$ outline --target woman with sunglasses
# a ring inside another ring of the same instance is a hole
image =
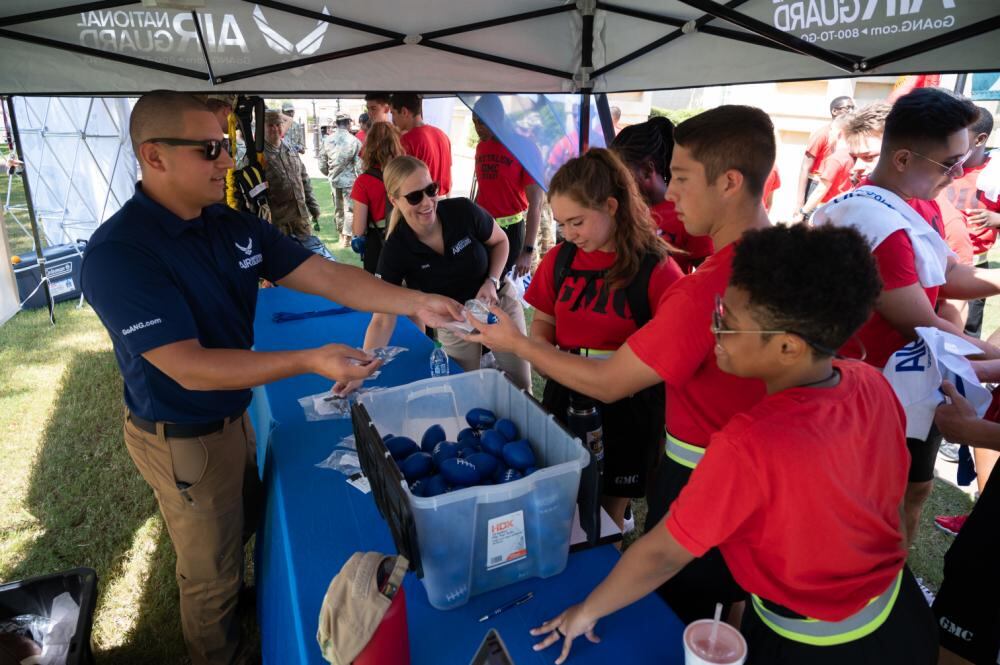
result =
[[[536,309],[530,335],[548,344],[583,355],[601,357],[618,349],[636,330],[649,321],[661,296],[683,273],[667,255],[668,246],[658,238],[648,210],[628,169],[611,151],[595,148],[561,166],[549,184],[549,202],[564,240],[544,256],[524,298]],[[631,498],[645,497],[647,481],[658,455],[664,420],[664,388],[660,383],[610,404],[599,403],[605,443],[604,479],[602,506],[621,528]],[[552,379],[547,380],[542,405],[564,423],[572,391]]]
[[[401,143],[399,130],[389,122],[376,122],[369,128],[362,150],[363,173],[356,179],[351,192],[351,198],[355,203],[352,220],[353,248],[362,255],[364,269],[370,273],[376,272],[388,222],[388,201],[382,171],[384,165],[405,154]],[[357,242],[359,238],[365,238],[362,243]]]
[[[611,148],[627,165],[650,212],[661,236],[674,248],[673,257],[684,274],[688,274],[713,252],[712,239],[707,236],[692,236],[685,229],[676,212],[674,203],[665,199],[670,177],[669,168],[674,146],[673,134],[674,126],[666,117],[655,117],[645,122],[626,127],[614,138]]]
[[[481,208],[466,198],[437,199],[439,188],[422,161],[411,156],[401,156],[388,163],[383,172],[385,187],[393,207],[376,274],[384,281],[425,292],[446,296],[460,302],[478,299],[490,305],[499,305],[523,332],[525,328],[524,310],[509,284],[500,285],[501,272],[508,258],[508,239],[502,228]],[[466,341],[450,329],[438,328],[436,334],[446,353],[466,371],[479,369],[483,350],[482,344]],[[364,349],[373,349],[388,344],[395,326],[396,315],[375,313],[369,325],[364,340]],[[496,353],[498,368],[506,372],[514,383],[530,392],[531,380],[529,364],[512,353]],[[337,394],[345,394],[357,388],[360,382],[335,386]]]

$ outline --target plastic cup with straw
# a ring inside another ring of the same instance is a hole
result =
[[[683,634],[683,641],[685,653],[685,665],[743,665],[747,656],[747,643],[738,630],[721,620],[723,604],[717,603],[714,618],[698,620],[688,625]]]

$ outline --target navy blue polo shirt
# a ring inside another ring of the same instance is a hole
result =
[[[93,233],[82,259],[81,285],[85,296],[109,332],[124,383],[124,399],[131,412],[146,420],[185,423],[209,422],[237,413],[249,405],[251,390],[188,391],[142,357],[143,353],[173,342],[196,338],[206,348],[249,349],[253,346],[253,329],[259,278],[278,281],[314,255],[259,218],[218,204],[203,208],[201,217],[185,221],[145,195],[137,184],[135,196]]]

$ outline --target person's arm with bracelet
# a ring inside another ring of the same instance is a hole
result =
[[[536,184],[531,184],[524,187],[528,201],[528,208],[526,214],[525,239],[521,253],[518,257],[513,269],[515,277],[519,277],[529,273],[531,269],[541,217],[541,211],[544,198],[544,191]]]
[[[285,277],[278,281],[279,285],[306,293],[323,296],[330,300],[361,311],[372,311],[418,317],[423,323],[431,327],[436,327],[451,321],[464,321],[463,310],[459,304],[447,297],[415,291],[385,282],[356,267],[328,261],[318,256],[312,256]]]
[[[476,298],[491,305],[498,302],[498,293],[500,286],[501,273],[507,261],[509,249],[509,242],[505,233],[501,227],[494,221],[491,234],[484,244],[487,250],[489,267],[487,276],[477,293]]]
[[[352,233],[353,237],[365,236],[367,232],[367,224],[369,212],[369,208],[367,204],[361,202],[354,198],[354,208],[352,220]]]
[[[793,222],[798,223],[808,218],[821,204],[831,185],[830,181],[821,179],[808,199],[793,217]]]

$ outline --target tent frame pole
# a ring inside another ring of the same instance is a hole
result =
[[[592,83],[589,77],[593,65],[594,13],[597,7],[581,13],[582,22],[581,41],[581,71],[584,75],[584,79],[579,83],[582,87],[580,103],[579,126],[579,155],[583,155],[589,148],[590,140],[590,107]]]
[[[21,178],[25,194],[26,205],[32,232],[33,241],[35,245],[39,277],[42,282],[48,306],[50,323],[55,326],[54,299],[50,288],[50,284],[47,274],[46,261],[43,250],[27,172],[27,163],[24,159],[13,96],[7,96],[6,101],[9,115],[11,130],[16,152],[22,162]]]
[[[0,18],[0,28],[18,24],[68,16],[85,12],[116,8],[121,6],[137,4],[135,0],[101,0],[54,9],[32,12]]]

